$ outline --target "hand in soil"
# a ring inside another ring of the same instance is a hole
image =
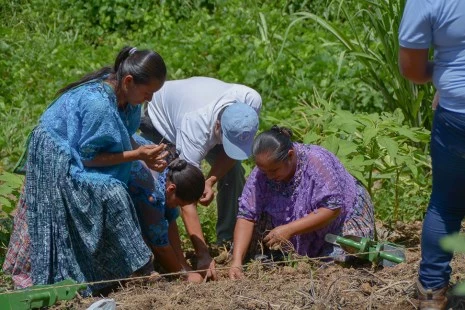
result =
[[[197,283],[202,283],[204,281],[204,277],[199,273],[195,272],[188,272],[186,279],[188,282]]]
[[[233,264],[229,270],[229,275],[230,279],[235,280],[243,279],[244,275],[242,271],[242,266],[234,266]]]
[[[205,280],[217,280],[217,277],[215,261],[209,256],[208,257],[200,258],[197,263],[197,268],[201,273],[205,275]]]
[[[268,234],[263,240],[267,246],[271,249],[275,249],[273,248],[278,247],[283,243],[287,243],[291,237],[291,233],[287,229],[286,225],[281,225],[271,230]]]

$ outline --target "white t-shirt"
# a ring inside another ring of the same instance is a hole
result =
[[[236,102],[240,102],[250,105],[259,114],[262,102],[260,95],[253,89],[243,85],[227,83],[216,79],[204,77],[193,77],[188,79],[181,80],[167,81],[161,89],[155,93],[152,99],[148,104],[148,114],[154,126],[163,137],[175,145],[181,157],[190,163],[200,167],[200,162],[215,145],[221,143],[221,138],[214,134],[215,123],[221,110],[226,107]]]

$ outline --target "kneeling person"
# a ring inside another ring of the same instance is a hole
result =
[[[131,172],[132,179],[129,183],[129,191],[135,205],[144,237],[162,268],[171,273],[186,271],[192,271],[183,254],[176,220],[179,215],[178,206],[182,207],[197,202],[203,193],[205,182],[202,172],[197,168],[183,160],[176,159],[161,173],[152,172],[142,161],[134,163]],[[203,278],[199,273],[189,272],[186,279],[191,282],[202,282]]]
[[[331,256],[336,260],[345,260],[344,251],[339,247],[325,242],[324,237],[328,233],[372,238],[374,233],[374,220],[372,203],[367,190],[343,166],[336,156],[322,147],[291,142],[292,132],[288,129],[275,126],[270,130],[266,131],[256,137],[253,146],[253,155],[257,166],[249,176],[239,201],[239,212],[234,234],[234,244],[232,265],[229,274],[232,279],[243,277],[241,266],[246,255],[254,251],[253,239],[264,242],[269,249],[284,244],[291,245],[298,254],[311,257]],[[270,230],[263,239],[260,235]]]

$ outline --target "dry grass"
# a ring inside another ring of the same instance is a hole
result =
[[[398,231],[389,235],[388,239],[394,242],[403,243],[410,247],[406,252],[407,262],[393,267],[374,267],[368,264],[354,267],[316,261],[268,265],[253,261],[247,268],[244,279],[236,281],[228,280],[226,268],[219,270],[220,281],[194,284],[177,281],[169,281],[162,277],[157,281],[149,283],[138,281],[129,282],[107,297],[116,300],[118,309],[279,309],[417,309],[414,286],[420,258],[418,243],[420,223],[401,226]],[[85,309],[100,298],[79,299],[54,307],[54,309]],[[458,282],[465,278],[465,263],[462,256],[456,256],[453,261],[453,282]],[[464,299],[452,298],[450,305],[453,309],[465,309]],[[227,262],[227,256],[223,251],[218,257],[221,262]],[[379,227],[379,231],[383,232],[383,227]]]

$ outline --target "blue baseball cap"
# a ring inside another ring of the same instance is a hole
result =
[[[224,150],[229,157],[236,160],[244,160],[251,156],[254,138],[258,128],[259,121],[257,113],[251,106],[243,103],[236,102],[226,108],[221,117],[222,138]]]

